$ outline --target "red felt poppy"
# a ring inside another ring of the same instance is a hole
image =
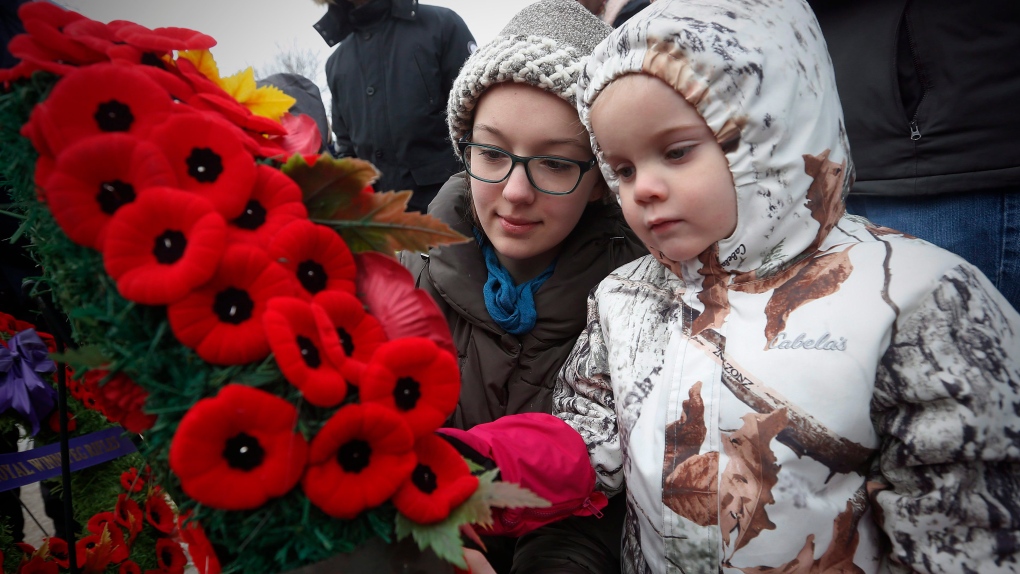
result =
[[[427,337],[443,349],[457,355],[445,317],[430,296],[423,290],[415,287],[415,278],[394,258],[380,253],[366,252],[354,256],[358,271],[356,280],[357,288],[356,295],[366,306],[369,313],[379,320],[388,338],[392,340],[407,337]],[[366,188],[370,194],[372,188]]]
[[[69,37],[96,52],[109,55],[109,50],[119,42],[115,36],[115,29],[104,23],[83,17],[60,27],[60,30]]]
[[[118,495],[118,499],[114,509],[115,523],[128,530],[129,541],[134,541],[135,537],[140,533],[144,525],[144,516],[142,511],[137,502],[124,493]]]
[[[308,220],[298,220],[281,228],[270,244],[269,256],[293,273],[309,297],[325,290],[335,290],[354,293],[354,281],[357,271],[352,254],[343,240],[336,231]]]
[[[168,316],[171,328],[178,340],[208,362],[221,365],[242,364],[263,359],[269,354],[270,348],[262,324],[262,317],[268,300],[273,297],[297,295],[299,288],[291,274],[281,266],[271,261],[263,251],[254,246],[243,244],[228,245],[213,278],[183,299],[168,306]]]
[[[478,489],[478,479],[471,472],[461,455],[447,442],[434,434],[427,434],[417,440],[414,448],[418,462],[411,476],[401,487],[393,497],[393,502],[398,511],[414,522],[422,524],[429,524],[441,521],[447,518],[452,509],[464,502]]]
[[[165,534],[170,534],[173,530],[175,526],[175,514],[167,502],[164,493],[157,488],[147,499],[145,503],[145,518],[155,529]]]
[[[120,564],[118,570],[118,574],[142,574],[140,566],[135,562],[131,560],[127,560]]]
[[[276,297],[269,301],[262,320],[268,340],[278,366],[287,380],[298,389],[309,403],[322,407],[332,407],[337,405],[346,397],[347,385],[340,370],[345,359],[335,330],[324,310],[305,300],[293,297]]]
[[[29,122],[34,125],[22,132],[37,137],[32,140],[37,150],[56,156],[66,147],[85,137],[111,132],[125,132],[135,135],[145,135],[152,127],[161,123],[171,114],[173,102],[168,93],[135,66],[102,63],[75,69],[56,84],[48,98],[32,110]]]
[[[249,109],[225,92],[198,92],[187,102],[196,108],[218,113],[237,126],[246,131],[261,135],[283,136],[287,134],[287,129],[280,123],[272,119],[252,113]]]
[[[112,561],[112,555],[114,551],[114,547],[112,539],[103,540],[100,534],[92,534],[78,540],[76,547],[76,559],[78,568],[82,569],[87,573],[99,573],[104,571]]]
[[[209,507],[227,510],[240,510],[257,508],[271,498],[283,495],[297,483],[307,460],[308,446],[303,436],[293,430],[299,414],[292,405],[279,397],[257,389],[237,384],[227,384],[216,397],[199,400],[183,417],[170,446],[169,459],[170,467],[180,480],[182,489],[188,496]]]
[[[140,476],[137,468],[131,467],[129,470],[122,473],[120,479],[120,483],[125,490],[129,492],[141,492],[145,485],[146,481],[144,477]]]
[[[187,558],[180,544],[171,538],[158,538],[155,547],[157,563],[161,572],[172,574],[182,574],[187,563]]]
[[[170,71],[164,69],[158,65],[153,65],[149,66],[140,66],[139,69],[151,79],[162,86],[170,95],[172,99],[179,104],[173,108],[179,113],[200,113],[187,106],[181,105],[178,102],[185,102],[192,97],[195,91],[193,87],[178,75]]]
[[[112,422],[120,425],[130,432],[140,434],[152,427],[158,419],[156,415],[145,414],[144,409],[148,395],[147,391],[122,372],[117,372],[105,382],[100,381],[110,375],[108,371],[97,369],[92,369],[86,375],[86,380],[94,381],[92,393],[101,412]]]
[[[194,565],[200,574],[220,574],[221,570],[218,558],[213,547],[200,524],[196,521],[188,519],[190,514],[178,516],[178,528],[182,539],[188,546],[188,552],[191,556]]]
[[[54,432],[60,432],[60,423],[59,410],[55,409],[50,415],[48,419],[48,427]],[[70,433],[75,430],[77,425],[76,417],[70,415],[67,419],[67,429]]]
[[[68,550],[68,544],[64,539],[57,537],[50,537],[43,540],[48,544],[49,556],[60,566],[64,568],[68,568],[70,564]],[[0,558],[0,563],[2,563],[2,558]]]
[[[19,10],[19,15],[24,14],[29,17],[22,19],[26,32],[37,42],[56,54],[56,59],[75,64],[90,64],[106,60],[105,52],[101,50],[96,50],[65,32],[65,28],[77,22],[89,20],[80,14],[64,10],[50,3],[45,3],[49,7],[35,7]]]
[[[430,433],[440,426],[454,410],[458,401],[460,386],[458,366],[453,355],[441,349],[428,339],[411,337],[387,342],[376,351],[360,376],[359,386],[361,402],[375,402],[398,411],[405,419],[417,438]]]
[[[43,191],[52,214],[67,236],[75,243],[102,251],[108,223],[119,208],[134,201],[136,196],[155,186],[174,186],[176,177],[167,160],[156,145],[129,135],[116,133],[100,135],[84,138],[62,151],[56,159],[55,167],[46,179]]]
[[[54,158],[46,155],[39,155],[36,161],[34,173],[34,180],[37,199],[44,202],[46,201],[45,192],[45,186],[48,181],[49,176],[56,168],[56,162]]]
[[[246,136],[234,126],[212,114],[204,113],[179,113],[170,117],[154,130],[149,137],[160,145],[176,174],[179,187],[198,194],[209,200],[226,219],[233,219],[241,214],[250,197],[252,187],[256,179],[256,166],[254,158],[245,148],[243,140]]]
[[[124,532],[117,523],[115,514],[112,512],[102,512],[92,516],[87,524],[87,531],[95,535],[101,535],[105,532],[107,532],[111,542],[110,551],[110,558],[112,562],[120,562],[127,558],[129,554],[129,547],[124,538]]]
[[[208,49],[216,45],[216,40],[208,35],[187,28],[173,27],[164,27],[152,29],[133,23],[129,24],[125,23],[118,27],[115,34],[117,38],[131,45],[150,51],[167,52],[175,50],[195,50]]]
[[[251,192],[251,196],[241,215],[230,222],[228,229],[228,241],[253,243],[267,249],[272,239],[281,228],[294,221],[307,219],[307,209],[303,203],[301,190],[293,180],[278,170],[266,165],[258,165],[257,170],[257,179]]]
[[[147,305],[162,305],[178,301],[199,285],[206,283],[216,271],[216,266],[224,252],[226,241],[226,222],[208,201],[194,194],[167,187],[153,187],[142,193],[131,203],[121,207],[109,222],[103,246],[104,264],[107,273],[117,282],[118,290],[126,299]]]
[[[345,292],[326,290],[315,295],[313,302],[324,309],[336,330],[342,350],[346,356],[361,362],[367,362],[378,348],[388,340],[380,322],[365,311],[364,305],[357,297]]]
[[[302,480],[302,487],[310,501],[330,516],[350,520],[366,509],[376,507],[390,498],[400,485],[413,471],[416,461],[413,451],[414,440],[410,430],[398,414],[381,406],[372,404],[349,404],[340,408],[313,439],[310,449],[309,465]]]
[[[60,76],[64,76],[77,70],[79,66],[74,62],[75,58],[62,54],[60,50],[52,48],[39,39],[28,34],[14,36],[8,44],[8,49],[12,55],[21,60],[21,64],[28,68],[29,75],[36,71],[46,71]],[[18,73],[23,73],[20,69]]]

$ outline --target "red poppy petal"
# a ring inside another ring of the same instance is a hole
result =
[[[140,48],[155,51],[190,50],[208,49],[216,45],[216,40],[205,34],[185,28],[175,27],[164,27],[151,30],[138,24],[124,24],[116,30],[116,37],[123,41]]]
[[[332,407],[338,405],[347,395],[347,385],[339,368],[344,360],[336,333],[329,319],[321,308],[302,299],[289,297],[276,297],[269,301],[263,319],[266,334],[278,366],[289,382],[301,391],[306,400],[311,404],[322,407]]]
[[[415,450],[418,460],[418,465],[410,478],[405,482],[394,496],[393,501],[398,510],[412,521],[423,524],[435,523],[445,519],[451,510],[468,499],[477,489],[478,481],[476,477],[472,476],[466,463],[457,451],[444,440],[433,434],[426,434],[416,441]]]
[[[103,252],[105,270],[117,283],[119,292],[128,300],[151,305],[169,304],[180,300],[195,288],[207,282],[215,272],[226,242],[226,223],[207,201],[195,195],[174,189],[158,187],[148,189],[133,202],[119,209],[109,223]]]
[[[409,430],[395,413],[377,405],[362,405],[352,404],[340,408],[315,437],[310,448],[310,463],[302,480],[302,487],[311,502],[331,516],[344,519],[353,518],[365,509],[377,506],[389,498],[414,468],[413,439]]]
[[[182,571],[187,563],[187,558],[183,550],[178,542],[170,538],[159,538],[156,542],[155,549],[158,565],[162,571],[169,572]]]
[[[171,444],[169,458],[171,468],[180,479],[183,491],[196,500],[210,507],[231,510],[257,508],[270,498],[281,496],[297,484],[307,459],[307,444],[302,436],[292,430],[297,419],[296,409],[284,400],[263,391],[242,385],[230,384],[223,388],[216,397],[200,400],[183,418]]]
[[[453,411],[458,401],[460,388],[459,373],[456,360],[451,354],[438,348],[431,340],[422,338],[405,338],[387,342],[378,349],[361,374],[359,382],[360,398],[365,403],[374,402],[399,411],[417,437],[430,433],[440,426]]]
[[[130,202],[149,187],[174,185],[176,178],[167,161],[157,146],[129,135],[120,133],[98,135],[82,139],[60,153],[51,172],[45,176],[44,193],[54,218],[71,240],[83,246],[101,250],[105,237],[108,222],[121,206]]]
[[[179,187],[199,194],[210,201],[224,217],[231,219],[240,215],[249,199],[256,179],[256,166],[254,158],[245,148],[241,140],[245,137],[237,128],[211,114],[201,113],[174,114],[151,133],[150,138],[160,145],[177,175]]]
[[[343,240],[337,232],[328,227],[316,224],[308,220],[300,220],[291,223],[279,230],[270,245],[269,256],[292,272],[298,280],[309,297],[323,290],[336,290],[354,293],[354,281],[357,271],[352,254]]]
[[[244,244],[235,244],[227,247],[212,279],[181,300],[168,306],[168,317],[172,331],[181,343],[195,350],[204,360],[216,364],[242,364],[264,359],[270,350],[262,324],[262,318],[268,299],[279,296],[295,296],[299,288],[290,273],[267,257],[265,253],[256,247]]]
[[[307,209],[303,203],[301,190],[293,180],[278,170],[266,165],[257,165],[257,178],[251,192],[251,196],[240,216],[231,221],[228,227],[228,241],[252,243],[267,248],[279,230],[293,221],[307,219]]]
[[[225,92],[221,93],[207,92],[196,93],[187,103],[197,108],[217,112],[233,123],[244,130],[267,135],[282,136],[287,134],[287,129],[280,123],[269,118],[254,114],[249,109]]]
[[[359,299],[348,293],[337,291],[322,291],[313,297],[313,302],[323,308],[337,332],[341,348],[345,356],[366,363],[381,345],[388,340],[380,323],[365,311],[364,306]]]
[[[414,277],[397,261],[383,254],[367,252],[355,256],[358,271],[356,280],[358,297],[367,307],[369,312],[379,321],[390,340],[408,337],[427,337],[441,348],[455,355],[457,351],[453,343],[448,324],[442,313],[428,294],[424,291],[415,287]]]
[[[135,67],[103,63],[75,69],[58,82],[47,99],[35,107],[30,117],[30,122],[36,124],[33,130],[45,140],[44,149],[50,149],[55,154],[82,138],[109,132],[127,132],[135,135],[144,134],[167,118],[172,110],[172,100],[167,92]]]
[[[170,534],[175,527],[175,514],[167,502],[162,492],[157,491],[147,498],[145,506],[145,517],[147,522],[159,531],[165,534]]]

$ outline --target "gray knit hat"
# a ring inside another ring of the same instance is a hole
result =
[[[526,7],[513,18],[495,39],[475,51],[464,64],[453,84],[447,108],[451,140],[456,151],[456,144],[471,128],[477,102],[483,92],[493,85],[504,82],[525,83],[555,94],[575,107],[577,81],[584,68],[584,60],[604,38],[608,36],[612,28],[593,15],[576,0],[541,0]]]

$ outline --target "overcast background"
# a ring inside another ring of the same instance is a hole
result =
[[[106,22],[117,19],[129,20],[148,27],[175,26],[189,28],[212,36],[219,42],[211,51],[223,76],[228,76],[249,66],[259,70],[268,67],[280,50],[311,50],[320,55],[323,66],[331,50],[312,26],[327,9],[309,0],[54,0],[59,4],[95,20]],[[516,12],[535,0],[425,0],[424,4],[444,6],[453,9],[464,19],[479,45],[491,40]]]

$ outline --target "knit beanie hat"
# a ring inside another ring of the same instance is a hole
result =
[[[577,81],[584,68],[584,59],[591,54],[597,44],[608,36],[612,28],[593,15],[576,0],[541,0],[526,7],[513,18],[495,39],[475,51],[463,65],[453,85],[447,107],[449,130],[455,152],[457,142],[470,130],[473,123],[474,110],[481,95],[487,88],[502,82],[525,83],[547,91],[563,99],[576,108]]]

